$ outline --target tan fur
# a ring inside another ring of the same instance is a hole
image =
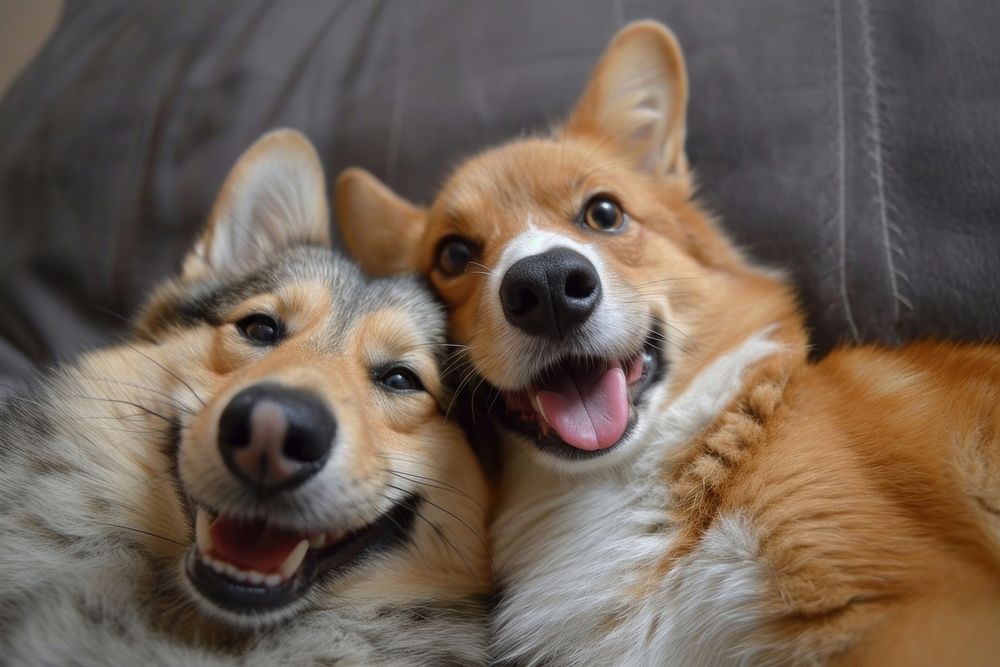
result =
[[[486,660],[485,610],[493,579],[486,545],[488,484],[460,428],[443,417],[446,395],[441,379],[445,322],[432,296],[415,280],[368,281],[348,260],[330,250],[324,175],[310,142],[294,131],[270,132],[244,154],[225,183],[205,231],[187,259],[180,277],[158,288],[138,319],[136,339],[88,354],[39,383],[38,388],[1,405],[0,525],[4,533],[0,564],[0,652],[14,664],[332,664],[478,664]],[[200,507],[239,520],[251,517],[310,539],[326,534],[333,543],[348,535],[342,563],[319,573],[282,607],[235,609],[217,604],[196,585],[188,565],[198,555],[194,514]],[[278,501],[249,489],[224,464],[218,437],[220,416],[236,393],[260,383],[277,383],[320,399],[337,423],[330,454],[306,482],[278,493]],[[353,553],[349,533],[371,526],[401,505],[411,505],[414,515],[388,515],[401,533],[396,541],[386,540],[387,529]],[[283,337],[272,343],[248,340],[237,323],[248,315],[264,313],[277,318]],[[394,391],[378,377],[385,367],[406,369],[419,379],[416,389]],[[401,526],[393,516],[412,517],[412,525]]]
[[[462,479],[461,490],[440,502],[446,509],[458,502],[461,507],[449,510],[432,507],[427,514],[430,523],[417,527],[427,555],[394,573],[385,572],[380,584],[365,582],[364,595],[398,597],[403,590],[421,589],[423,595],[467,595],[487,591],[491,576],[483,539],[485,532],[485,483],[457,425],[444,421],[437,406],[445,401],[434,349],[416,323],[397,309],[379,310],[364,316],[332,347],[327,326],[342,316],[330,310],[329,286],[321,282],[301,281],[282,285],[280,291],[258,295],[234,306],[219,327],[197,329],[197,340],[188,332],[180,348],[188,381],[205,388],[205,405],[189,425],[191,440],[201,446],[213,448],[220,413],[234,395],[250,385],[271,381],[312,391],[328,401],[338,420],[340,437],[351,452],[344,469],[345,484],[357,497],[356,517],[335,528],[350,530],[376,518],[371,512],[382,507],[387,485],[401,483],[390,474],[394,470],[441,479]],[[201,275],[200,257],[212,247],[218,226],[228,213],[252,169],[263,160],[274,160],[276,153],[307,164],[317,182],[311,190],[321,195],[304,206],[305,219],[297,230],[296,242],[323,245],[330,243],[322,171],[311,144],[295,132],[267,134],[243,155],[224,183],[202,239],[184,265],[183,282]],[[391,360],[408,360],[419,373],[427,392],[387,402],[371,381],[369,367]],[[273,350],[261,351],[245,344],[233,324],[252,312],[274,312],[294,334]],[[156,325],[157,298],[140,319],[140,331],[161,342],[173,339],[173,331]],[[449,526],[441,535],[435,535],[443,522]]]
[[[375,272],[421,271],[449,305],[452,335],[466,346],[476,370],[494,385],[509,390],[525,377],[524,360],[506,354],[507,324],[486,284],[504,249],[530,226],[595,247],[606,267],[604,279],[621,291],[620,309],[636,316],[650,312],[667,323],[668,390],[663,404],[649,408],[646,420],[664,412],[713,362],[763,330],[782,350],[749,368],[734,399],[697,436],[664,453],[656,475],[668,493],[662,530],[670,545],[655,562],[642,564],[641,583],[620,592],[621,608],[594,623],[593,633],[610,635],[660,591],[658,585],[702,546],[707,532],[728,516],[746,519],[760,542],[754,566],[768,574],[755,606],[755,633],[739,651],[775,663],[836,661],[845,664],[994,664],[1000,646],[1000,350],[996,346],[919,343],[895,351],[876,346],[838,349],[817,364],[807,361],[807,336],[791,290],[777,274],[755,267],[729,242],[694,199],[694,184],[682,152],[687,84],[681,53],[672,35],[659,25],[643,23],[625,28],[611,44],[565,127],[548,137],[519,140],[482,153],[458,167],[427,210],[421,213],[356,172],[337,182],[339,220],[352,251]],[[602,235],[572,222],[585,201],[596,192],[610,194],[632,219],[626,232]],[[435,266],[438,243],[452,234],[467,238],[482,250],[465,274],[449,278]],[[559,654],[544,647],[528,647],[529,662]]]

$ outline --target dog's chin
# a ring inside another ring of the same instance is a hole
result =
[[[233,518],[198,505],[194,530],[196,539],[181,561],[181,579],[190,596],[206,615],[236,627],[258,627],[286,621],[307,606],[310,592],[317,586],[329,585],[368,557],[405,541],[413,528],[419,501],[416,496],[408,496],[379,517],[360,528],[347,532],[285,528],[269,519]]]
[[[585,358],[570,356],[539,370],[525,388],[501,393],[505,409],[499,420],[502,428],[533,448],[542,460],[562,469],[585,469],[618,459],[639,435],[649,407],[649,397],[655,388],[663,383],[668,363],[661,350],[662,335],[654,330],[648,333],[638,353],[624,359],[601,359],[599,353]],[[546,413],[545,402],[552,411],[552,397],[547,400],[540,397],[547,386],[555,382],[567,387],[567,391],[589,396],[565,412],[584,414],[584,409],[592,422],[593,435],[581,435],[576,426],[581,420],[563,414],[556,420]],[[608,373],[621,369],[624,381],[606,380]],[[613,408],[594,403],[603,399],[615,403]],[[580,386],[593,381],[593,386]]]

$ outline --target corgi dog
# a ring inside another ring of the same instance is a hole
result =
[[[996,346],[921,343],[894,350],[876,346],[842,347],[816,363],[808,360],[805,327],[792,290],[779,273],[759,267],[738,250],[699,205],[684,149],[687,82],[682,52],[671,32],[655,22],[631,23],[612,40],[569,118],[550,135],[515,140],[472,157],[453,172],[428,209],[404,201],[367,173],[353,168],[338,178],[335,204],[344,239],[366,271],[378,275],[417,272],[426,276],[449,309],[450,332],[465,354],[472,387],[484,380],[497,391],[484,405],[504,435],[504,471],[491,544],[499,594],[494,620],[496,658],[518,665],[996,664],[1000,652],[1000,350]]]
[[[46,374],[0,407],[0,655],[4,664],[77,665],[484,664],[487,647],[487,604],[492,585],[486,542],[486,482],[460,428],[442,418],[448,397],[440,376],[446,320],[429,291],[412,279],[367,280],[355,265],[331,250],[325,178],[313,146],[299,133],[282,129],[265,135],[240,158],[222,187],[206,229],[184,262],[180,277],[157,288],[138,318],[134,337]]]

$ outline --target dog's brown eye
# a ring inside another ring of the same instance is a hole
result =
[[[599,196],[593,198],[587,203],[584,216],[586,224],[593,229],[600,231],[617,231],[624,226],[626,218],[624,213],[618,204],[610,198]]]
[[[477,254],[477,249],[472,243],[461,237],[451,236],[443,240],[439,246],[438,257],[438,266],[443,273],[449,276],[456,276],[465,272],[474,258]]]
[[[396,366],[380,372],[376,378],[378,382],[388,389],[397,392],[405,392],[422,390],[423,386],[414,372],[408,368],[401,366]]]
[[[255,343],[265,345],[272,345],[276,344],[281,334],[280,325],[276,319],[264,314],[254,314],[243,318],[236,323],[237,328],[245,338]]]

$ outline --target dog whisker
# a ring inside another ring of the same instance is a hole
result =
[[[442,543],[461,560],[473,581],[478,587],[480,584],[479,580],[467,559],[457,548],[454,544],[440,528],[424,516],[420,511],[416,511],[415,516],[427,524]]]
[[[174,372],[144,352],[135,345],[126,340],[122,340],[122,344],[139,354],[167,373],[183,385],[204,408],[206,403],[191,385]]]
[[[84,395],[74,395],[71,397],[86,400],[115,403],[132,406],[141,410],[148,415],[158,417],[168,424],[173,425],[177,424],[176,420],[166,416],[147,407],[136,402],[122,399],[116,399],[108,397],[96,397]]]
[[[470,265],[479,267],[484,270],[475,273],[482,275],[490,276],[494,275],[494,271],[489,267],[483,264],[474,261],[470,261],[469,264]]]
[[[450,516],[457,521],[472,533],[480,543],[484,550],[488,550],[488,546],[480,533],[463,519],[449,510],[437,504],[425,497],[421,500]],[[392,488],[406,494],[406,490],[391,484],[387,484],[387,488]]]
[[[107,522],[96,522],[100,525],[116,528],[150,536],[173,544],[182,547],[186,547],[187,545],[174,539],[168,537],[154,532],[133,527],[115,523]]]
[[[385,469],[387,473],[397,476],[412,482],[418,484],[441,490],[450,491],[459,495],[471,501],[480,509],[484,509],[482,505],[472,496],[459,488],[442,480],[440,480],[407,472],[405,473],[390,469]]]
[[[107,378],[93,376],[81,375],[85,379],[96,382],[101,382],[138,389],[162,397],[158,400],[165,400],[169,406],[181,412],[191,415],[197,414],[185,406],[176,401],[174,397],[167,393],[153,388],[135,383]]]

